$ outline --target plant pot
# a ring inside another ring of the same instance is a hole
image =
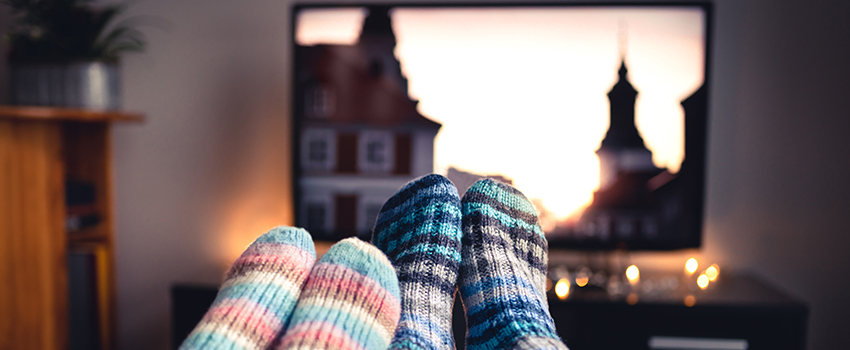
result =
[[[13,104],[22,105],[56,106],[86,108],[103,110],[118,109],[120,105],[120,72],[117,64],[109,64],[101,62],[77,62],[64,64],[35,64],[13,63],[10,68],[11,92],[11,100]]]

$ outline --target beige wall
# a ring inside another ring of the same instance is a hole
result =
[[[188,1],[150,0],[131,6],[131,13],[161,16],[174,24],[168,33],[150,29],[150,45],[146,53],[128,56],[123,63],[125,108],[149,115],[146,124],[119,126],[114,132],[116,189],[120,338],[121,349],[167,349],[169,328],[169,286],[176,282],[218,282],[225,267],[257,234],[276,224],[292,223],[290,171],[290,100],[289,1],[276,0],[196,0]],[[850,86],[848,5],[822,1],[749,1],[717,0],[712,59],[709,167],[705,245],[700,251],[634,254],[633,262],[652,268],[677,269],[687,256],[696,255],[730,269],[753,271],[811,304],[810,343],[812,349],[840,348],[850,312],[847,275],[850,222],[850,187],[847,182],[850,147],[845,100]]]
[[[279,1],[171,1],[143,1],[132,7],[132,13],[157,15],[174,23],[168,33],[151,28],[149,49],[143,54],[128,56],[123,65],[125,109],[145,112],[148,117],[146,124],[118,126],[114,132],[117,224],[117,250],[120,335],[121,349],[163,349],[168,347],[169,319],[169,286],[176,282],[219,283],[224,270],[258,234],[277,224],[292,224],[289,144],[290,140],[289,103],[288,3]]]

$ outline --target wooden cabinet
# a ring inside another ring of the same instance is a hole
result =
[[[110,124],[116,122],[138,122],[143,120],[141,115],[116,112],[102,112],[68,109],[36,107],[0,107],[0,349],[64,349],[68,347],[69,331],[69,302],[68,251],[87,251],[92,255],[92,317],[94,328],[93,337],[102,349],[113,349],[115,329],[115,305],[113,229],[110,134]],[[70,234],[66,231],[65,183],[68,179],[93,185],[95,198],[92,205],[99,217],[98,223]]]

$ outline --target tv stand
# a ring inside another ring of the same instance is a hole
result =
[[[754,350],[765,349],[806,349],[807,306],[800,301],[788,296],[751,275],[724,273],[716,283],[712,283],[707,290],[692,291],[687,288],[643,298],[638,292],[636,301],[623,295],[613,297],[601,288],[584,290],[575,286],[567,299],[561,301],[552,291],[548,294],[550,309],[559,333],[571,350],[604,349],[670,349],[665,341],[683,340],[678,344],[688,344],[689,339],[694,347],[673,347],[681,349],[706,349],[699,344],[710,346],[712,340],[719,340],[726,345],[745,344],[744,349]],[[689,295],[693,297],[691,307],[686,299]]]
[[[549,307],[559,333],[571,350],[608,349],[743,349],[751,350],[770,349],[806,349],[807,306],[750,275],[736,275],[725,273],[709,290],[692,292],[696,302],[691,306],[684,305],[689,290],[638,299],[634,305],[629,304],[626,296],[612,297],[602,288],[574,288],[567,300],[561,300],[551,291],[548,296]],[[218,287],[179,284],[172,287],[172,344],[176,348],[201,319],[215,298]],[[456,301],[453,312],[453,331],[457,349],[464,349],[466,328],[463,307]],[[711,346],[719,343],[727,347]],[[733,347],[744,343],[745,347]]]

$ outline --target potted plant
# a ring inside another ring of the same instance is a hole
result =
[[[142,51],[145,43],[143,34],[134,28],[129,21],[113,24],[113,20],[124,8],[119,5],[94,5],[92,0],[0,0],[11,8],[17,20],[7,29],[6,36],[10,49],[8,53],[10,67],[12,103],[20,105],[40,105],[63,106],[103,109],[115,109],[119,107],[120,96],[119,92],[120,82],[118,64],[120,54],[131,51]]]

